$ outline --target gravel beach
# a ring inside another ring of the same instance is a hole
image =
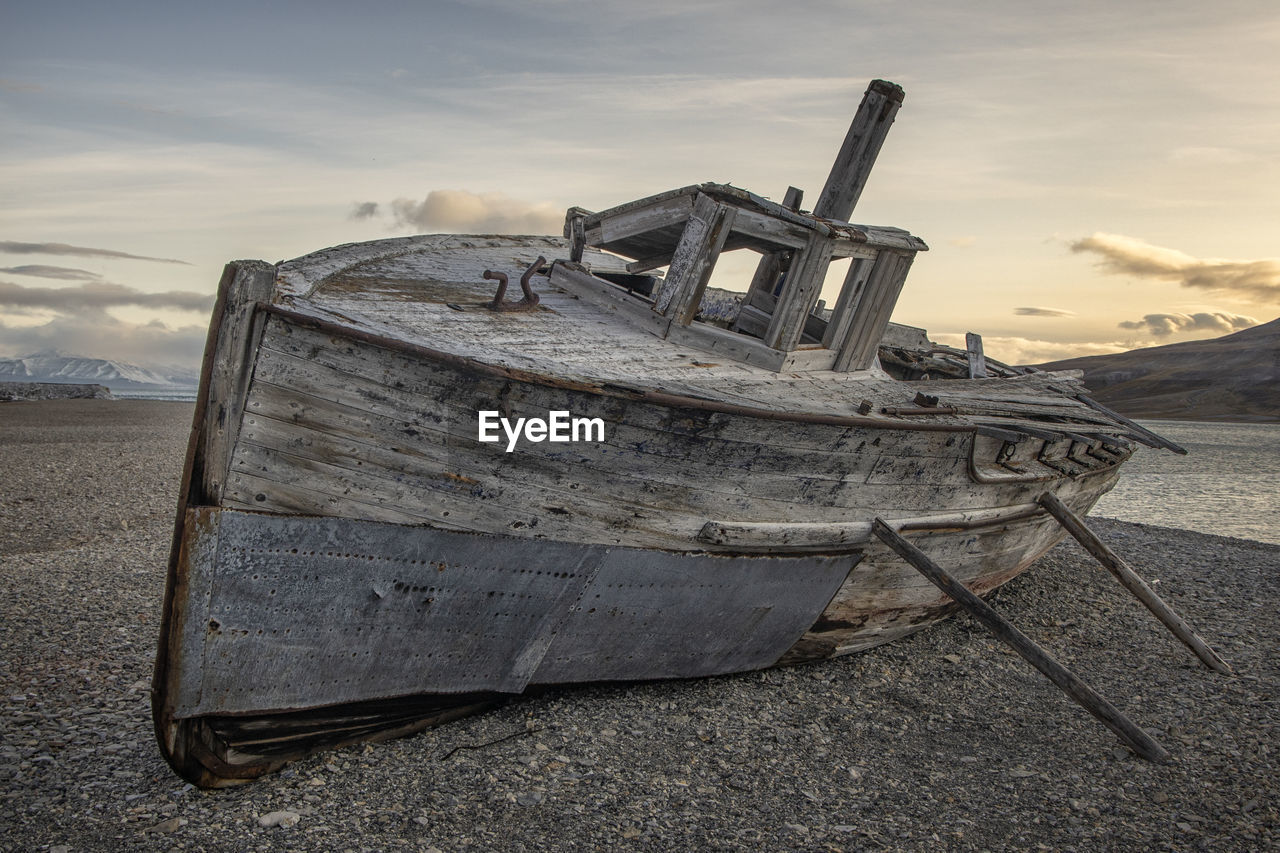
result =
[[[172,521],[192,405],[137,401],[58,400],[0,406],[0,850],[352,850],[965,850],[1258,850],[1280,845],[1280,621],[1276,614],[1280,546],[1099,519],[1092,526],[1233,665],[1234,677],[1209,672],[1071,541],[995,596],[995,607],[1155,736],[1176,758],[1170,765],[1147,764],[970,618],[962,616],[895,644],[836,661],[720,679],[559,689],[402,740],[323,753],[245,787],[204,793],[170,772],[153,742],[148,695]]]

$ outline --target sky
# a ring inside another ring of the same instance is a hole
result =
[[[1269,2],[915,2],[778,0],[465,0],[461,2],[77,2],[0,0],[0,357],[47,349],[154,365],[197,365],[220,271],[231,259],[287,260],[335,244],[419,233],[559,233],[566,207],[601,208],[704,180],[733,184],[778,200],[794,184],[814,203],[868,81],[877,77],[900,83],[907,96],[851,220],[908,229],[932,247],[917,259],[893,317],[952,345],[979,331],[992,358],[1022,364],[1220,335],[1280,316],[1280,6]],[[738,253],[722,259],[715,283],[744,288],[755,261]]]

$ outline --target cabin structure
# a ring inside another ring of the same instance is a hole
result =
[[[598,212],[571,207],[566,216],[565,237],[571,241],[570,263],[581,263],[586,246],[631,259],[625,276],[598,275],[596,281],[563,263],[553,273],[552,283],[600,293],[599,278],[608,279],[646,310],[622,312],[636,324],[667,340],[722,353],[737,360],[774,370],[829,370],[851,372],[871,369],[915,253],[929,249],[925,242],[901,229],[858,225],[847,222],[902,98],[902,88],[885,81],[873,81],[854,119],[814,212],[801,211],[802,192],[791,186],[781,204],[731,185],[711,183],[683,187]],[[704,294],[722,252],[749,249],[761,255],[754,275],[728,328],[697,322]],[[852,260],[828,319],[817,313],[821,291],[832,262],[845,259]],[[659,280],[642,274],[666,266],[666,276]]]

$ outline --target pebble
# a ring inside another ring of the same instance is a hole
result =
[[[146,832],[165,834],[171,833],[188,824],[188,820],[176,817],[164,820],[148,828]]]
[[[278,826],[287,828],[296,825],[300,820],[300,816],[297,812],[286,810],[280,810],[268,813],[259,817],[257,820],[258,825],[262,827],[274,827]]]

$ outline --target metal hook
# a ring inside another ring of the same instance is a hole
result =
[[[520,302],[507,302],[503,300],[508,286],[508,276],[504,273],[487,270],[483,271],[483,278],[499,282],[494,298],[487,306],[490,310],[501,312],[528,311],[536,307],[540,300],[539,296],[531,289],[530,280],[533,275],[547,260],[541,254],[527,269],[521,277],[520,283],[524,297]]]

